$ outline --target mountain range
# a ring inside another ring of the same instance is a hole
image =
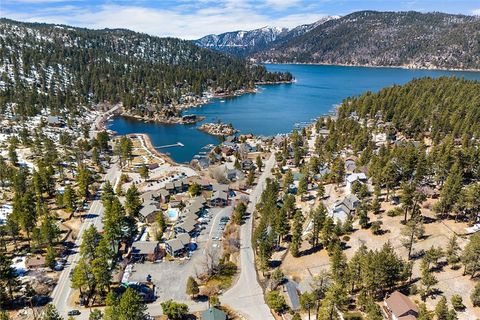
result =
[[[283,63],[308,63],[377,66],[399,66],[417,68],[480,69],[480,17],[474,16],[440,13],[396,12],[358,11],[342,17],[328,17],[313,24],[300,26],[290,30],[283,29],[265,28],[249,31],[239,31],[207,36],[195,41],[198,45],[219,51],[264,62]],[[267,34],[274,35],[266,38]]]
[[[314,23],[301,25],[292,29],[267,26],[257,29],[247,31],[241,30],[223,33],[218,35],[212,34],[203,37],[194,41],[194,43],[201,47],[207,48],[241,57],[247,57],[255,53],[270,47],[272,43],[280,43],[307,33],[321,24],[332,19],[339,18],[336,16],[332,16],[323,18]]]

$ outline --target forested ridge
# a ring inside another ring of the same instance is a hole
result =
[[[254,57],[262,61],[285,62],[385,66],[406,66],[418,68],[445,68],[480,69],[480,18],[473,16],[446,14],[444,13],[392,12],[361,11],[352,13],[343,17],[325,22],[312,30],[288,41],[272,42],[268,48],[255,54]]]
[[[340,117],[345,117],[355,111],[362,118],[376,118],[388,122],[392,122],[392,126],[411,137],[419,137],[425,133],[430,133],[435,141],[440,141],[447,135],[452,135],[456,138],[460,138],[465,135],[470,138],[474,137],[478,139],[480,135],[480,82],[450,77],[442,77],[437,79],[427,78],[415,79],[404,85],[397,85],[385,88],[376,93],[368,92],[358,97],[347,99],[339,110]]]
[[[264,67],[248,64],[244,61],[198,47],[190,42],[172,38],[161,38],[121,29],[92,30],[47,24],[25,23],[2,19],[0,23],[0,66],[1,82],[0,104],[3,108],[8,103],[17,103],[16,112],[22,115],[31,115],[48,106],[54,113],[64,107],[73,111],[74,106],[102,102],[116,103],[121,102],[129,108],[145,108],[146,104],[158,109],[166,105],[182,103],[185,97],[199,96],[206,90],[229,92],[241,89],[250,89],[259,81],[276,81],[290,78],[290,74],[278,74],[268,73]]]

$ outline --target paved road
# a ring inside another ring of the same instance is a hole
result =
[[[222,303],[228,305],[232,308],[240,313],[248,319],[253,320],[265,320],[274,319],[268,307],[264,302],[263,291],[258,282],[255,266],[254,253],[251,244],[253,218],[249,218],[242,226],[240,231],[241,237],[240,241],[241,245],[240,254],[240,275],[238,280],[234,286],[224,294],[221,298]],[[268,177],[272,177],[271,170],[275,162],[275,158],[273,153],[266,163],[264,170],[258,181],[257,185],[250,194],[250,201],[246,211],[253,214],[256,205],[259,200],[265,186],[265,182]]]
[[[85,218],[77,236],[75,243],[77,252],[68,256],[66,265],[60,276],[57,284],[51,295],[52,302],[60,313],[60,315],[66,317],[69,310],[76,308],[69,306],[68,301],[72,290],[71,288],[70,273],[73,269],[78,261],[79,260],[78,247],[81,244],[83,232],[91,226],[89,225],[93,225],[100,230],[102,229],[103,206],[100,200],[94,200],[91,205],[88,211],[87,218]],[[104,177],[107,180],[114,186],[120,175],[120,171],[115,163],[108,170]],[[88,316],[82,314],[82,318],[88,319]]]

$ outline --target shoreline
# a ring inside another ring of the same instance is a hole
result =
[[[470,69],[452,68],[430,67],[422,67],[418,66],[414,67],[407,65],[373,65],[351,64],[333,63],[311,62],[276,62],[260,61],[259,63],[263,64],[280,65],[308,65],[329,66],[352,67],[375,68],[390,68],[394,69],[417,70],[444,71],[461,72],[473,72],[477,73],[480,72],[480,68],[478,69]]]
[[[171,157],[166,154],[159,151],[154,147],[150,138],[148,134],[142,133],[130,133],[132,134],[127,134],[126,136],[131,138],[135,138],[135,137],[140,139],[144,141],[144,146],[147,150],[149,152],[155,157],[155,156],[160,158],[167,163],[171,165],[179,165],[178,163],[174,161]]]

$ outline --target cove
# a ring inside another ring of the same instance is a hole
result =
[[[184,111],[185,114],[195,114],[206,118],[203,122],[193,125],[169,125],[144,122],[128,118],[118,117],[109,122],[108,128],[115,131],[120,135],[132,133],[144,133],[149,135],[154,146],[161,146],[179,142],[183,143],[185,147],[173,147],[158,150],[169,154],[177,162],[189,162],[206,144],[219,144],[219,139],[196,129],[201,123],[221,121],[225,123],[230,123],[242,133],[251,133],[259,135],[274,135],[278,133],[288,133],[293,129],[295,124],[308,122],[331,111],[347,97],[358,95],[366,91],[377,91],[383,87],[405,83],[415,78],[426,77],[455,76],[470,79],[480,80],[480,72],[445,71],[439,70],[415,70],[399,68],[386,68],[331,66],[321,65],[267,64],[267,70],[272,71],[290,71],[294,76],[297,82],[291,84],[269,85],[258,86],[259,92],[255,94],[247,94],[237,97],[213,100],[210,104]]]

